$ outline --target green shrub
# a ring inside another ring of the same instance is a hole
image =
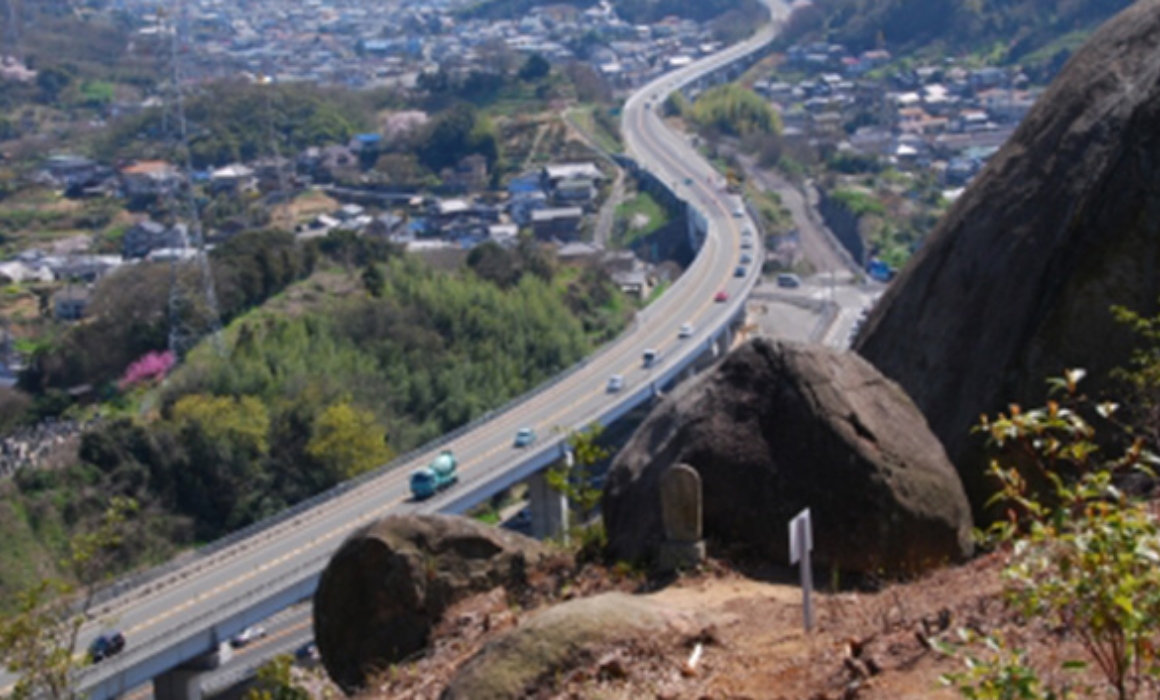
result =
[[[1063,666],[1071,670],[1091,662],[1119,700],[1136,697],[1146,683],[1160,678],[1154,641],[1160,610],[1160,528],[1153,510],[1119,486],[1130,472],[1150,472],[1160,459],[1115,418],[1118,407],[1112,403],[1094,404],[1078,391],[1083,372],[1076,370],[1050,382],[1054,397],[1042,408],[1024,412],[1017,405],[994,419],[984,418],[979,428],[1000,451],[988,470],[1001,486],[991,503],[1003,505],[1006,517],[991,526],[985,536],[991,543],[1004,548],[1008,558],[1003,574],[1007,602],[1025,618],[1074,635],[1087,654],[1086,662],[1067,661]],[[1043,686],[1024,657],[991,638],[993,653],[989,660],[968,662],[969,673],[950,677],[968,698],[1055,698],[1063,696]],[[1109,456],[1097,441],[1097,430],[1085,415],[1103,422],[1115,435],[1129,438]]]

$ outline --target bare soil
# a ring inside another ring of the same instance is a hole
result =
[[[749,578],[718,562],[709,562],[700,573],[680,578],[660,590],[641,593],[678,610],[694,611],[710,623],[696,635],[618,639],[576,655],[575,664],[557,670],[550,685],[529,690],[524,697],[540,699],[657,700],[751,699],[858,700],[952,699],[962,696],[941,677],[965,670],[964,659],[941,651],[958,640],[957,630],[970,629],[985,634],[1000,632],[1044,664],[1044,674],[1067,658],[1082,658],[1082,651],[1068,633],[1021,620],[1002,602],[1001,556],[989,554],[963,566],[947,568],[912,582],[892,584],[872,592],[817,593],[815,629],[809,633],[803,631],[800,587],[769,581],[791,574],[786,569]],[[539,595],[517,602],[500,589],[463,601],[448,612],[428,655],[387,670],[363,699],[436,700],[458,668],[488,643],[555,602],[614,589],[642,591],[650,586],[639,578],[591,566],[572,578],[540,583]],[[689,663],[699,645],[702,651],[694,666]],[[1096,680],[1091,676],[1066,679],[1071,682]]]

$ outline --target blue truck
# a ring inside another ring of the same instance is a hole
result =
[[[451,450],[443,450],[427,467],[416,470],[412,473],[410,479],[410,486],[414,500],[424,500],[449,487],[457,482],[457,460]]]

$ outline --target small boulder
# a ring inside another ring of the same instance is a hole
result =
[[[712,545],[731,552],[739,547],[770,561],[788,563],[787,522],[804,507],[812,508],[816,564],[856,572],[915,572],[951,560],[960,560],[971,554],[971,512],[960,481],[942,447],[904,391],[855,354],[757,339],[736,350],[712,371],[680,387],[652,412],[613,463],[602,503],[612,556],[628,560],[653,559],[663,537],[659,479],[670,464],[686,463],[698,471],[703,484],[704,534]]]
[[[547,550],[535,540],[466,518],[433,515],[389,516],[351,534],[325,568],[314,598],[314,633],[322,661],[332,679],[348,693],[363,687],[371,674],[426,648],[432,629],[449,605],[471,594],[503,586],[511,588],[524,584],[526,573],[547,556]]]
[[[631,669],[612,662],[596,663],[600,647],[625,644],[635,639],[657,642],[670,634],[676,642],[704,627],[690,613],[669,608],[655,601],[620,593],[608,593],[592,597],[570,601],[545,610],[527,623],[490,643],[462,667],[441,696],[441,700],[507,700],[533,696],[534,691],[542,691],[581,663],[593,665],[593,675],[624,676],[631,674]]]

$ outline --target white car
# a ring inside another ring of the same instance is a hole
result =
[[[607,391],[610,393],[616,393],[623,389],[624,385],[624,379],[622,375],[613,375],[609,380],[607,384]]]
[[[690,323],[684,323],[680,328],[678,334],[678,338],[684,339],[691,337],[694,331],[694,326]]]
[[[238,648],[244,647],[257,640],[266,636],[266,632],[265,628],[259,625],[253,625],[246,628],[241,632],[230,640],[231,646]]]

